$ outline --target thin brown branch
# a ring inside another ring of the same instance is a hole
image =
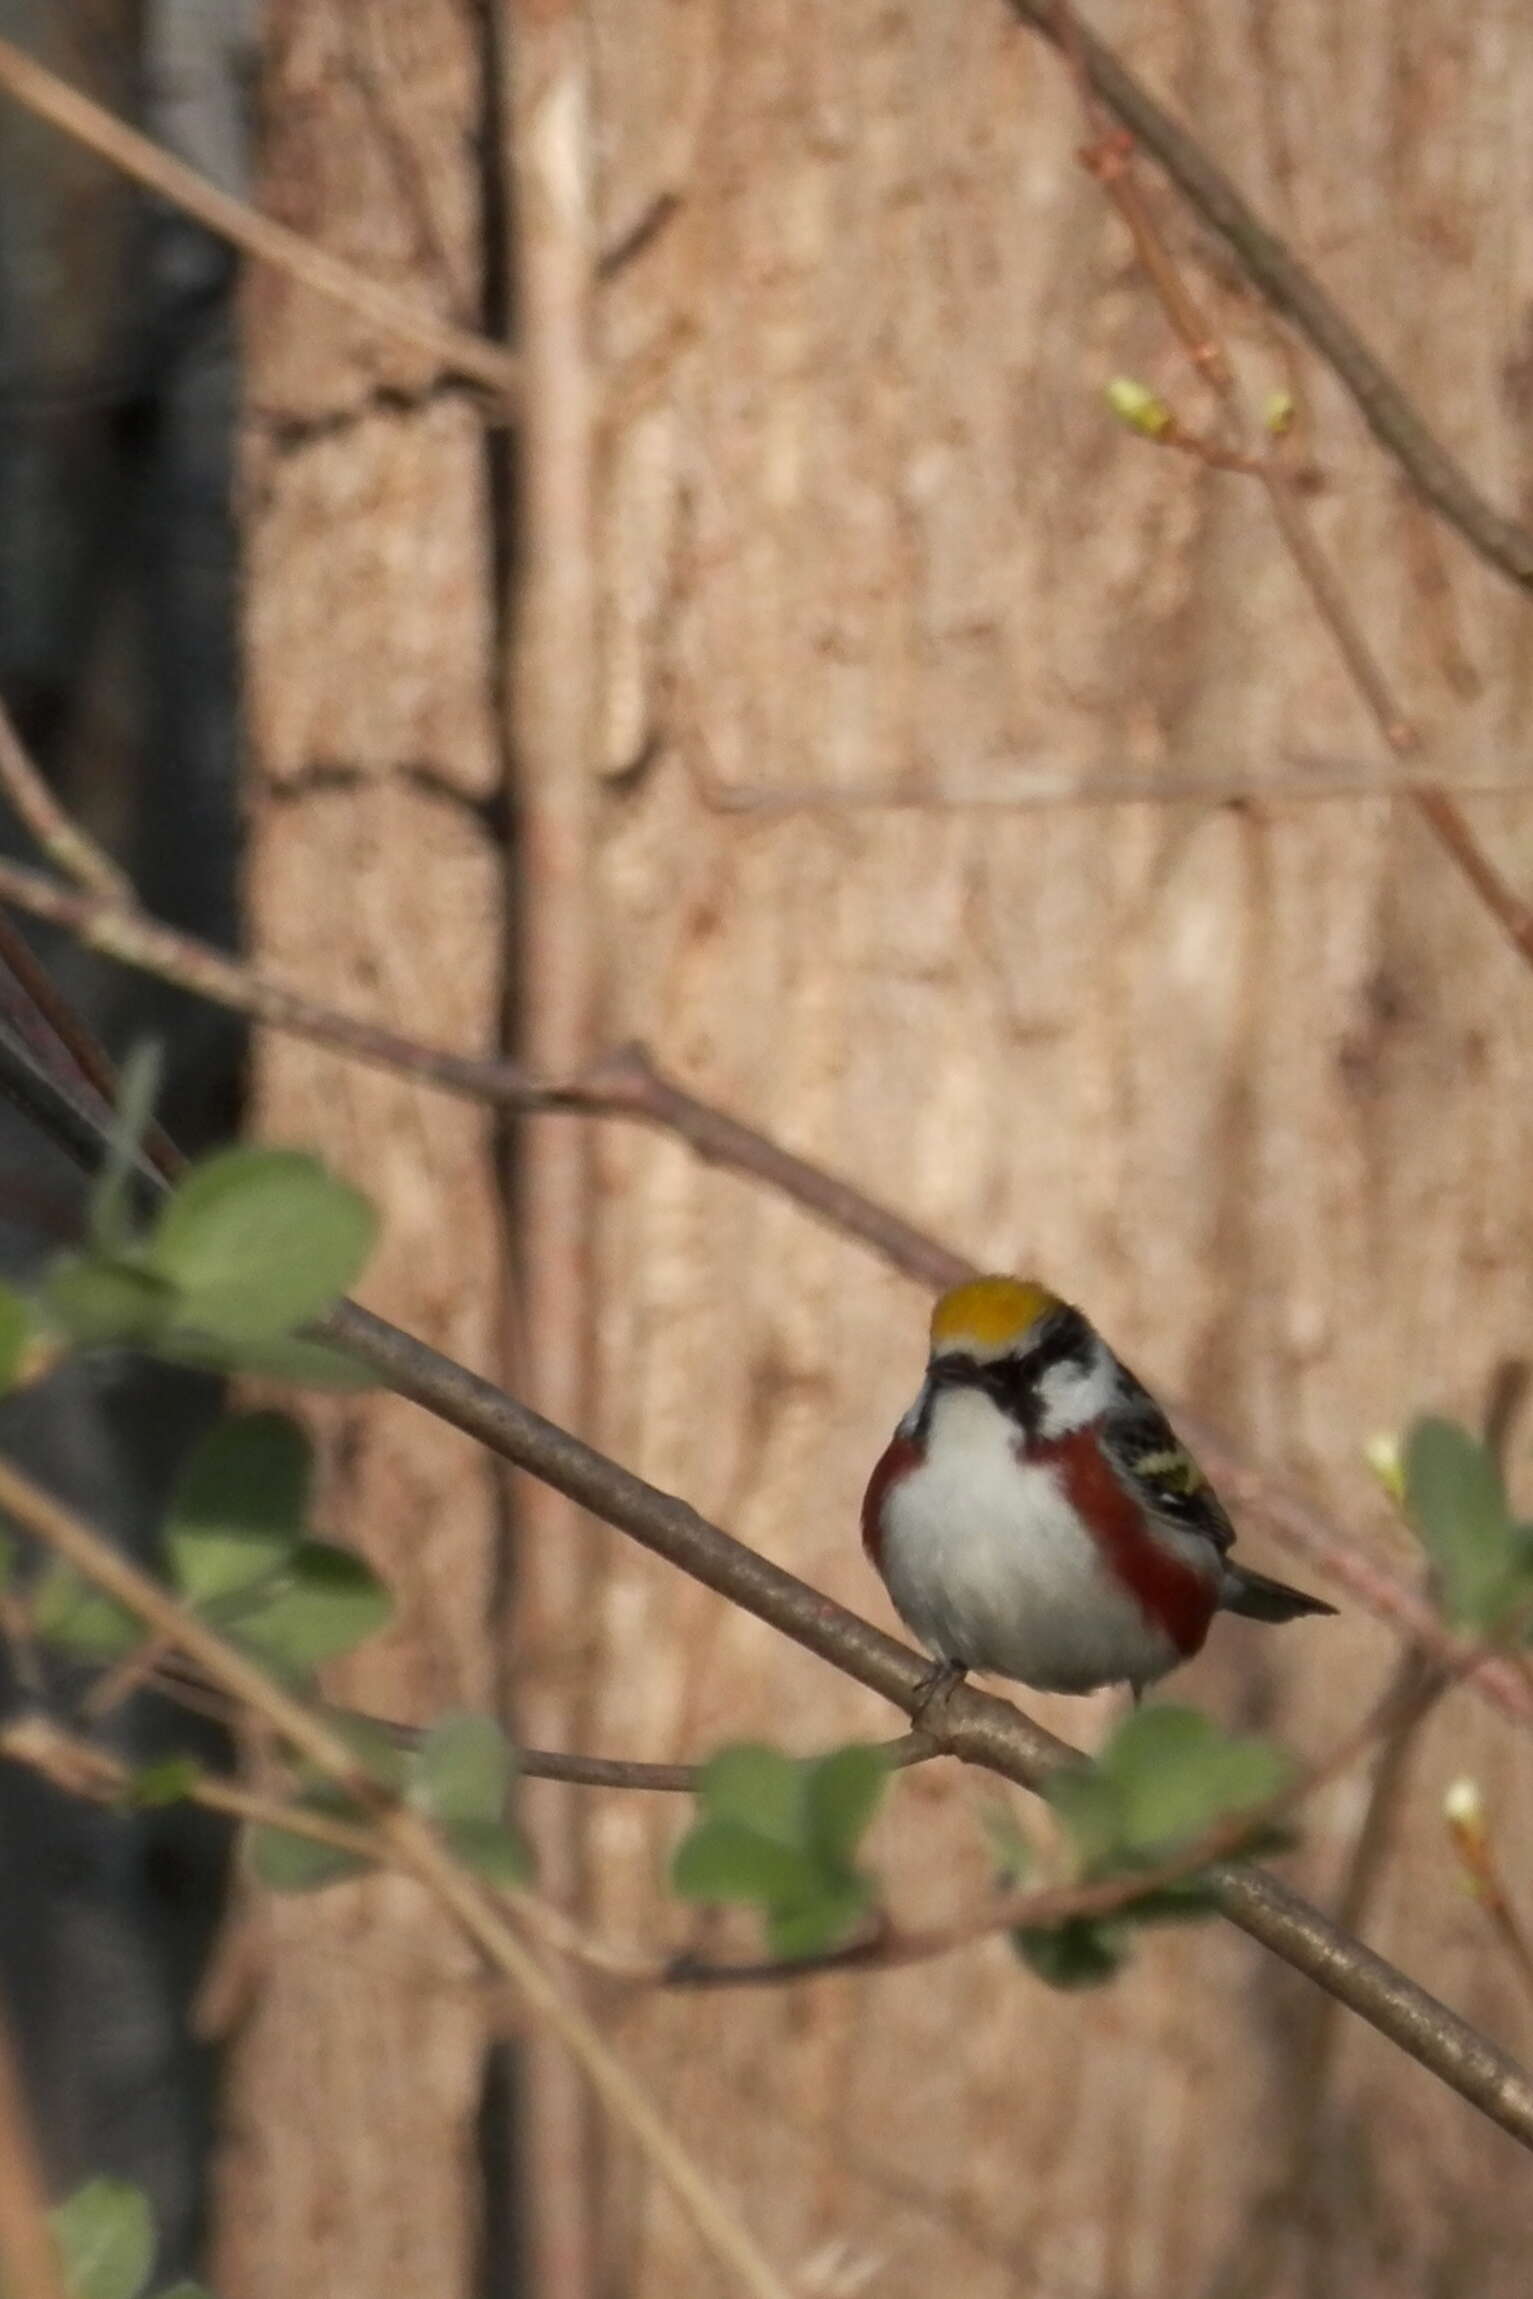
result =
[[[577,1112],[651,1125],[683,1141],[699,1159],[760,1181],[920,1285],[940,1291],[978,1273],[976,1264],[853,1185],[691,1092],[656,1068],[644,1048],[630,1044],[600,1057],[577,1079],[558,1083],[533,1079],[518,1063],[463,1055],[403,1038],[390,1030],[323,1005],[222,953],[138,913],[119,913],[20,865],[0,859],[0,899],[73,932],[85,945],[255,1020],[452,1093],[516,1111]],[[1447,1667],[1459,1669],[1476,1649],[1451,1633],[1415,1590],[1197,1416],[1179,1411],[1176,1418],[1226,1495],[1366,1608],[1421,1644]],[[1520,1723],[1533,1722],[1533,1688],[1506,1656],[1480,1651],[1471,1680],[1478,1692]]]
[[[325,249],[231,195],[45,67],[12,42],[0,38],[0,88],[27,109],[247,254],[349,311],[382,334],[415,344],[451,371],[474,379],[502,398],[514,398],[520,386],[520,366],[514,354],[478,334],[439,319],[398,296]]]
[[[0,2265],[9,2299],[71,2299],[49,2223],[47,2193],[7,2007],[0,2000]]]
[[[711,812],[742,815],[805,813],[952,812],[1001,813],[1062,809],[1200,804],[1213,808],[1243,804],[1266,809],[1407,797],[1417,790],[1442,788],[1438,780],[1381,763],[1308,753],[1283,754],[1272,767],[1233,765],[1224,753],[1205,762],[1180,754],[1177,771],[1081,768],[1073,765],[1025,762],[1020,771],[998,769],[961,780],[945,773],[940,781],[916,774],[848,789],[811,782],[758,785],[695,782]],[[1456,772],[1451,789],[1456,797],[1526,796],[1533,792],[1533,773]],[[1249,472],[1252,459],[1239,456],[1233,467]]]
[[[1347,389],[1378,441],[1430,504],[1483,558],[1523,587],[1533,587],[1533,532],[1495,510],[1436,437],[1401,387],[1309,271],[1253,209],[1198,141],[1167,113],[1110,47],[1054,0],[1009,0],[1016,17],[1064,50],[1073,36],[1092,91],[1161,167],[1275,310],[1287,316]]]
[[[532,1472],[666,1560],[913,1715],[920,1711],[922,1732],[943,1750],[1036,1790],[1051,1769],[1077,1755],[1030,1722],[1012,1704],[963,1685],[931,1712],[929,1664],[916,1653],[726,1534],[682,1501],[651,1486],[484,1380],[354,1305],[346,1304],[325,1322],[324,1335],[373,1366],[395,1390]],[[1220,1867],[1210,1872],[1210,1888],[1225,1915],[1364,2018],[1523,2143],[1533,2148],[1533,2081],[1491,2042],[1262,1869]]]
[[[713,2253],[759,2299],[793,2299],[785,2283],[582,2012],[565,1998],[529,1948],[505,1920],[489,1891],[459,1867],[422,1815],[385,1797],[358,1767],[354,1754],[322,1713],[309,1708],[116,1550],[98,1533],[5,1461],[0,1459],[0,1510],[175,1647],[360,1806],[392,1864],[422,1884],[576,2058],[597,2095],[625,2126]]]
[[[582,1755],[518,1745],[512,1751],[519,1776],[599,1789],[688,1794],[698,1792],[703,1767],[691,1764],[650,1762]],[[237,1712],[233,1704],[222,1700],[204,1675],[163,1660],[153,1668],[152,1682],[170,1698],[189,1704],[194,1701],[198,1711],[229,1722]],[[940,1752],[922,1732],[912,1731],[875,1745],[890,1770],[906,1769],[930,1760]],[[367,1712],[348,1710],[343,1713],[387,1734],[401,1747],[415,1747],[422,1736],[419,1730]]]
[[[931,1732],[928,1710],[929,1670],[920,1657],[730,1538],[684,1504],[646,1484],[471,1372],[352,1304],[343,1304],[325,1324],[329,1337],[378,1369],[392,1388],[516,1464],[540,1476],[650,1549],[921,1719],[924,1737],[954,1754],[1035,1788],[1052,1765],[1072,1755],[1008,1704],[965,1688],[943,1704],[941,1734]],[[1211,1880],[1222,1910],[1231,1920],[1350,2006],[1489,2116],[1533,2146],[1533,2084],[1489,2041],[1263,1871],[1220,1869]],[[909,1230],[922,1251],[943,1252]],[[150,1626],[170,1625],[163,1613]]]
[[[0,786],[41,848],[67,878],[106,901],[128,907],[135,899],[131,881],[120,867],[62,807],[20,741],[8,711],[0,703]]]
[[[1460,1781],[1449,1792],[1444,1811],[1452,1846],[1477,1901],[1485,1910],[1526,1992],[1533,1998],[1533,1941],[1508,1889],[1479,1793],[1472,1782]]]
[[[1262,454],[1250,455],[1252,437],[1260,438],[1234,365],[1167,248],[1135,175],[1133,135],[1099,136],[1097,144],[1082,157],[1125,222],[1144,273],[1189,361],[1212,389],[1235,434],[1236,469],[1250,468],[1265,491],[1280,536],[1322,624],[1332,637],[1354,686],[1392,753],[1405,760],[1418,752],[1421,740],[1366,639],[1347,592],[1317,540],[1277,437],[1268,435]],[[1410,800],[1440,846],[1509,938],[1526,965],[1533,966],[1533,911],[1508,886],[1480,848],[1460,809],[1439,786],[1414,787]],[[1089,128],[1098,128],[1100,81],[1092,67],[1091,45],[1070,0],[1053,0],[1048,28],[1064,51]]]
[[[5,2005],[0,2001],[0,2262],[9,2299],[71,2299],[49,2223],[47,2193],[19,2067],[14,2037]]]
[[[1276,2172],[1212,2281],[1212,2299],[1260,2299],[1283,2272],[1287,2241],[1297,2234],[1314,2240],[1320,2228],[1318,2179],[1332,2135],[1324,2107],[1346,2027],[1337,2000],[1316,1991],[1305,2007],[1285,2088],[1290,2106],[1288,2137],[1275,2136]],[[1382,1739],[1360,1828],[1356,1832],[1335,1906],[1336,1922],[1354,1934],[1362,1930],[1384,1873],[1420,1730],[1452,1679],[1414,1646],[1405,1646],[1396,1663],[1395,1682],[1403,1694],[1418,1687],[1418,1696]]]
[[[597,387],[591,329],[597,255],[587,13],[580,0],[510,0],[503,151],[511,220],[509,293],[524,357],[514,516],[519,540],[507,697],[520,881],[511,910],[521,924],[517,971],[518,1051],[534,1075],[573,1075],[588,1061],[594,1044],[596,971],[593,917],[596,777],[592,770],[599,651],[594,514]],[[591,1134],[583,1123],[556,1138],[544,1128],[512,1136],[519,1280],[509,1316],[514,1377],[553,1420],[579,1427],[587,1418],[593,1347]],[[576,1737],[583,1672],[572,1662],[587,1634],[594,1528],[563,1496],[536,1479],[512,1480],[516,1553],[509,1685],[519,1731],[560,1743]],[[530,2207],[529,2279],[546,2299],[593,2299],[598,2286],[596,2165],[589,2100],[570,2056],[535,2034],[528,2055],[526,2132],[520,2146]],[[586,1894],[584,1817],[571,1799],[530,1797],[524,1818],[551,1898],[577,1908]]]
[[[894,1968],[932,1960],[1000,1932],[1054,1927],[1075,1919],[1097,1920],[1129,1911],[1138,1902],[1197,1877],[1281,1821],[1358,1762],[1378,1740],[1412,1728],[1435,1702],[1442,1688],[1441,1680],[1426,1681],[1415,1671],[1394,1675],[1381,1697],[1321,1760],[1299,1769],[1265,1801],[1223,1816],[1193,1840],[1156,1864],[1090,1881],[1012,1891],[992,1897],[984,1906],[934,1927],[901,1930],[887,1924],[869,1938],[801,1959],[724,1965],[701,1963],[689,1958],[673,1961],[665,1976],[674,1984],[710,1986],[785,1981],[836,1970]]]

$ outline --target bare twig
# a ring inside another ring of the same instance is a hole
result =
[[[922,1720],[921,1729],[939,1748],[1035,1790],[1051,1769],[1076,1755],[1005,1701],[963,1685],[932,1712],[928,1661],[711,1524],[684,1502],[653,1487],[476,1375],[349,1303],[326,1320],[325,1336],[370,1363],[393,1388],[538,1476],[688,1574]],[[1493,2044],[1262,1869],[1216,1867],[1209,1886],[1223,1914],[1349,2006],[1520,2140],[1533,2148],[1533,2082]]]
[[[390,1799],[360,1770],[352,1750],[326,1719],[277,1683],[87,1525],[9,1464],[0,1460],[0,1510],[198,1665],[272,1729],[288,1747],[356,1801],[392,1863],[424,1885],[576,2058],[599,2098],[623,2122],[711,2249],[758,2299],[792,2299],[787,2286],[722,2201],[642,2091],[580,2011],[569,2003],[499,1911],[491,1894],[459,1867],[422,1816]]]
[[[0,2262],[10,2299],[71,2299],[49,2223],[47,2193],[22,2080],[8,2010],[0,2001]]]
[[[923,1737],[935,1746],[1032,1787],[1071,1753],[1003,1702],[965,1687],[946,1700],[940,1734],[930,1729],[928,1667],[920,1657],[712,1526],[682,1502],[663,1494],[451,1360],[352,1304],[343,1304],[326,1323],[327,1336],[377,1368],[393,1388],[517,1465],[530,1470],[700,1581],[910,1712],[921,1711]],[[1533,2084],[1484,2038],[1384,1961],[1262,1871],[1221,1869],[1211,1879],[1220,1907],[1229,1918],[1344,2002],[1484,2112],[1533,2146]],[[73,1138],[59,1135],[72,1155]]]
[[[1221,1817],[1195,1839],[1156,1864],[1090,1881],[1012,1891],[992,1897],[984,1906],[934,1928],[900,1930],[887,1925],[867,1939],[801,1959],[726,1965],[701,1963],[687,1957],[673,1962],[666,1975],[673,1983],[706,1986],[791,1980],[841,1968],[883,1969],[927,1961],[1002,1931],[1051,1927],[1076,1919],[1096,1920],[1130,1910],[1138,1902],[1190,1880],[1250,1842],[1353,1767],[1377,1740],[1411,1729],[1428,1711],[1442,1691],[1442,1680],[1423,1681],[1419,1671],[1393,1673],[1384,1693],[1320,1761],[1299,1769],[1266,1800]]]
[[[1509,1893],[1477,1788],[1472,1781],[1462,1780],[1450,1790],[1445,1805],[1445,1816],[1453,1848],[1476,1899],[1486,1912],[1526,1991],[1533,1997],[1533,1941]]]
[[[344,308],[380,332],[415,344],[450,370],[474,379],[502,397],[515,397],[521,380],[516,355],[475,333],[439,319],[388,290],[320,246],[232,196],[64,80],[10,41],[0,39],[0,89],[98,156],[246,253]]]
[[[8,712],[0,702],[0,786],[45,854],[72,880],[86,892],[122,906],[130,906],[136,897],[129,877],[61,806],[22,744]]]
[[[72,931],[85,945],[251,1018],[443,1090],[513,1111],[573,1112],[648,1124],[680,1138],[702,1161],[752,1176],[921,1285],[940,1290],[978,1274],[976,1264],[846,1181],[699,1097],[657,1069],[642,1046],[626,1045],[596,1059],[577,1080],[538,1081],[517,1063],[460,1054],[421,1043],[322,1004],[140,913],[111,910],[34,871],[0,859],[0,899]],[[1370,1610],[1455,1669],[1476,1649],[1448,1631],[1429,1605],[1392,1570],[1349,1539],[1308,1503],[1251,1462],[1202,1418],[1179,1410],[1177,1419],[1225,1493]],[[1472,1679],[1477,1691],[1519,1722],[1533,1722],[1533,1689],[1505,1656],[1480,1653]],[[60,1146],[76,1157],[79,1144],[59,1134]]]
[[[1390,750],[1403,761],[1417,754],[1421,742],[1362,631],[1345,587],[1337,578],[1310,525],[1294,476],[1284,462],[1280,439],[1268,435],[1262,453],[1251,453],[1251,441],[1260,437],[1232,360],[1168,251],[1134,173],[1134,136],[1123,131],[1104,134],[1092,46],[1070,0],[1053,0],[1047,27],[1065,54],[1094,143],[1082,157],[1125,222],[1138,259],[1189,362],[1212,390],[1237,443],[1224,465],[1255,477],[1265,491],[1280,536],[1324,626],[1333,638],[1349,676]],[[1512,942],[1524,962],[1533,967],[1533,910],[1512,891],[1480,848],[1456,802],[1437,784],[1411,786],[1408,797],[1440,846]],[[1173,424],[1159,434],[1165,444],[1188,444]],[[1529,539],[1529,568],[1533,571],[1533,539]],[[1202,460],[1217,459],[1205,446]]]
[[[517,991],[520,1053],[534,1074],[573,1075],[591,1057],[595,980],[592,910],[596,778],[592,770],[598,642],[593,500],[597,394],[590,333],[596,254],[586,10],[575,0],[514,0],[508,11],[508,84],[504,152],[512,220],[510,300],[523,349],[523,389],[516,452],[518,558],[508,692],[520,883],[512,910],[521,922]],[[527,1391],[553,1420],[578,1427],[586,1421],[592,1348],[590,1128],[580,1124],[558,1139],[543,1128],[514,1136],[511,1177],[521,1249],[509,1357]],[[514,1698],[519,1728],[555,1743],[575,1738],[581,1670],[569,1664],[586,1633],[594,1530],[566,1498],[534,1478],[514,1480]],[[547,2299],[591,2299],[597,2288],[595,2157],[589,2142],[590,2105],[570,2057],[534,2036],[528,2066],[527,2190],[531,2208],[531,2281]],[[529,1800],[527,1819],[551,1897],[574,1907],[584,1898],[582,1815],[569,1799]]]
[[[702,1767],[683,1763],[658,1763],[572,1754],[519,1745],[512,1749],[519,1776],[599,1789],[689,1794],[698,1792]],[[154,1668],[151,1681],[168,1696],[184,1703],[191,1694],[201,1712],[229,1720],[235,1712],[233,1704],[223,1701],[204,1675],[163,1659]],[[890,1770],[906,1769],[930,1760],[941,1752],[918,1730],[873,1745]],[[348,1710],[343,1713],[387,1734],[401,1747],[415,1746],[422,1737],[418,1729],[366,1712]]]
[[[1286,314],[1348,390],[1375,436],[1421,493],[1482,557],[1523,587],[1533,586],[1533,533],[1495,510],[1428,427],[1408,396],[1285,243],[1264,223],[1200,144],[1164,110],[1110,48],[1055,0],[1010,0],[1019,19],[1065,50],[1073,39],[1093,91],[1174,182],[1206,224],[1227,244],[1243,270],[1276,310]]]

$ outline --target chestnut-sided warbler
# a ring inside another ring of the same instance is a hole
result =
[[[1078,1310],[1036,1283],[990,1276],[950,1290],[934,1306],[926,1380],[872,1474],[861,1512],[865,1545],[903,1620],[945,1671],[984,1670],[1045,1690],[1081,1693],[1124,1681],[1136,1693],[1197,1652],[1220,1608],[1272,1623],[1336,1608],[1232,1561],[1233,1526],[1203,1474],[1154,1401]]]

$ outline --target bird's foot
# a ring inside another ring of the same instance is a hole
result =
[[[944,1711],[950,1695],[964,1682],[967,1672],[965,1664],[950,1660],[939,1660],[917,1686],[910,1711],[912,1729],[930,1733],[933,1738],[941,1740]]]

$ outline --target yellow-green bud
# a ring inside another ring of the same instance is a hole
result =
[[[1175,427],[1175,418],[1170,408],[1155,394],[1139,383],[1129,378],[1118,377],[1107,383],[1105,396],[1110,409],[1125,426],[1155,440],[1164,437]]]

